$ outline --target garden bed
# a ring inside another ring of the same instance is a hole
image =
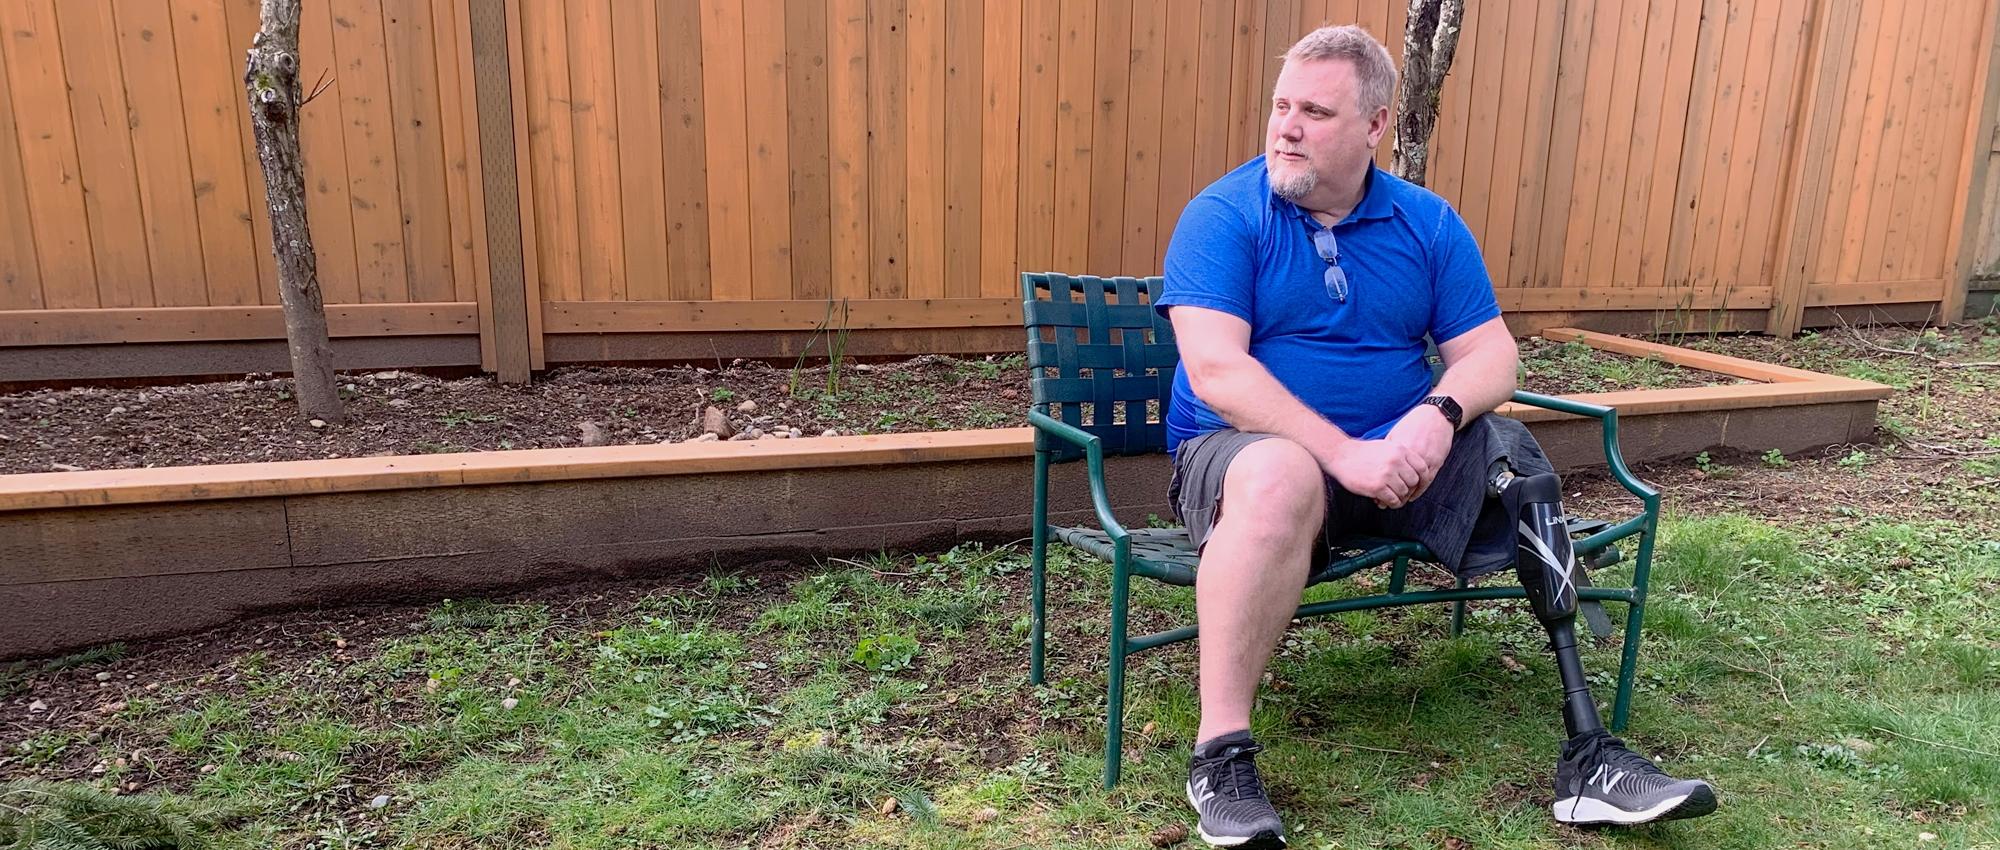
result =
[[[528,386],[501,385],[489,375],[448,380],[414,371],[376,371],[342,376],[349,423],[316,427],[298,417],[289,379],[260,375],[237,381],[116,388],[85,387],[0,394],[0,474],[682,442],[702,437],[704,409],[714,406],[729,418],[732,431],[807,436],[928,432],[1025,426],[1028,371],[1023,356],[966,359],[926,356],[895,362],[785,368],[748,360],[718,367],[563,367]],[[1578,341],[1556,342],[1535,338],[1523,341],[1523,389],[1555,395],[1727,385],[1746,379],[1645,357],[1603,351]]]
[[[917,550],[969,539],[1003,543],[1027,533],[1033,446],[1026,427],[722,442],[688,435],[697,408],[778,398],[738,412],[738,427],[755,427],[767,408],[808,414],[785,371],[741,363],[735,372],[589,369],[523,389],[393,374],[356,380],[359,413],[355,424],[338,428],[295,423],[271,384],[242,383],[177,394],[154,390],[71,390],[24,399],[49,415],[29,421],[17,397],[7,427],[59,431],[58,420],[108,430],[63,444],[125,449],[126,468],[0,475],[0,608],[26,613],[0,622],[0,658],[53,652],[103,641],[158,636],[214,625],[253,613],[362,600],[433,598],[575,579],[663,574],[677,570],[892,549]],[[1885,386],[1600,335],[1551,331],[1551,337],[1609,353],[1709,370],[1748,382],[1577,395],[1619,409],[1624,456],[1629,463],[1689,455],[1712,448],[1786,452],[1870,439]],[[875,421],[925,408],[968,416],[999,415],[964,399],[1007,399],[1025,377],[1010,361],[923,360],[851,370],[838,391],[882,405]],[[399,427],[471,434],[481,427],[569,447],[325,458],[354,436],[403,433]],[[590,421],[600,436],[623,435],[639,443],[583,447],[542,420],[564,420],[530,404],[507,416],[470,413],[460,388],[473,397],[559,397],[575,411],[625,404],[629,425]],[[1526,421],[1561,471],[1604,463],[1598,421],[1510,404],[1500,413]],[[1144,457],[1116,459],[1110,505],[1128,523],[1165,515],[1166,463]],[[266,456],[313,456],[313,460],[136,468],[132,460],[219,446]],[[1072,521],[1089,516],[1077,464],[1061,467],[1053,509]],[[105,400],[115,392],[152,393],[145,409],[82,414],[49,398]],[[224,419],[231,400],[282,431],[264,432]],[[40,451],[55,451],[55,440],[33,438]],[[209,405],[174,414],[178,403]]]

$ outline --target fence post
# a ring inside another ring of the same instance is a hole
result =
[[[1954,206],[1958,226],[1952,229],[1945,255],[1948,264],[1938,322],[1942,325],[1962,319],[1968,295],[1971,267],[1978,242],[1977,235],[1985,215],[1995,214],[1994,210],[1975,209],[1974,204],[1983,204],[1986,182],[1991,179],[1994,151],[2000,147],[1993,135],[1996,118],[2000,117],[2000,65],[1995,59],[2000,49],[2000,22],[1996,22],[1996,0],[1987,0],[1981,30],[1985,37],[1974,79],[1977,88],[1973,102],[1979,105],[1968,118],[1964,147],[1966,159],[1957,172],[1966,178],[1960,181]]]
[[[482,332],[490,334],[491,367],[503,383],[526,383],[537,365],[535,335],[539,325],[533,309],[537,300],[531,296],[528,258],[533,247],[523,239],[522,212],[526,205],[518,175],[515,98],[509,58],[512,38],[518,36],[518,27],[509,27],[512,11],[508,0],[463,0],[469,4],[468,12],[480,158],[479,175],[484,203],[484,243],[490,287],[481,300]]]
[[[1772,239],[1773,301],[1767,317],[1766,333],[1787,338],[1797,333],[1802,325],[1808,282],[1808,270],[1815,265],[1821,245],[1818,233],[1824,222],[1833,154],[1839,131],[1838,121],[1853,57],[1860,3],[1847,0],[1816,0],[1807,24],[1810,31],[1804,71],[1794,105],[1793,135],[1786,161],[1786,188],[1781,215]]]

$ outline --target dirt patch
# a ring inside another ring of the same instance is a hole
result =
[[[1025,424],[1027,378],[1023,357],[971,360],[926,356],[896,363],[844,365],[837,373],[824,366],[796,371],[742,360],[726,369],[595,367],[562,368],[527,386],[506,386],[487,376],[445,380],[414,372],[385,371],[342,376],[348,423],[316,426],[299,418],[289,380],[257,374],[240,381],[114,389],[94,387],[33,391],[0,396],[0,474],[33,472],[672,442],[700,438],[705,408],[723,411],[733,431],[810,436],[1011,427]]]
[[[1029,379],[1023,356],[966,360],[943,356],[924,356],[899,362],[790,369],[742,360],[724,368],[571,367],[556,369],[527,387],[502,385],[489,376],[448,379],[396,370],[343,375],[348,422],[314,426],[298,416],[289,379],[254,374],[238,381],[117,388],[85,387],[0,394],[0,474],[670,442],[702,438],[704,410],[713,407],[728,420],[730,430],[770,439],[1025,426]],[[1524,389],[1554,394],[1734,383],[1735,378],[1536,338],[1522,341]]]

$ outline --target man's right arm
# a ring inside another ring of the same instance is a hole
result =
[[[1416,468],[1404,457],[1400,447],[1381,441],[1355,440],[1300,401],[1249,354],[1250,325],[1241,318],[1221,311],[1179,304],[1169,309],[1184,370],[1196,395],[1239,431],[1278,435],[1299,444],[1314,456],[1322,470],[1351,492],[1368,497],[1389,508],[1400,507],[1420,479]]]

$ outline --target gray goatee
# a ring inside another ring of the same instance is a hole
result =
[[[1267,175],[1273,192],[1283,198],[1296,202],[1311,193],[1317,184],[1317,173],[1309,167],[1293,173],[1288,176],[1277,174],[1276,163],[1267,153]]]

